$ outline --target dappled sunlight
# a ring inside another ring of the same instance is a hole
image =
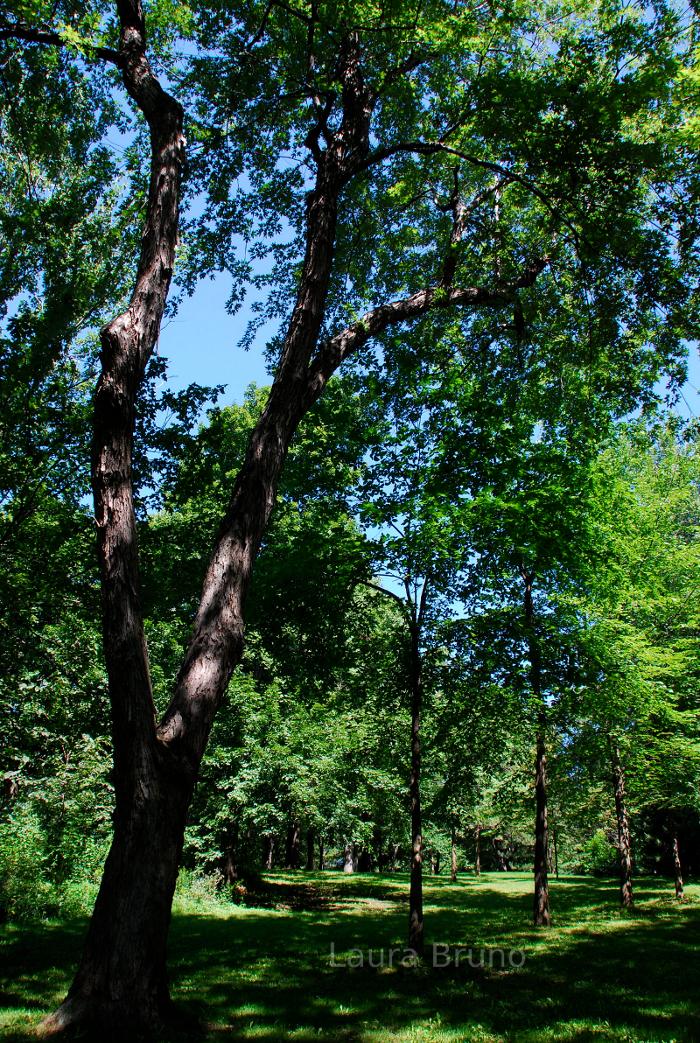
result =
[[[427,945],[466,946],[475,954],[472,962],[433,967],[430,959],[418,966],[381,964],[380,952],[404,948],[407,878],[389,875],[269,874],[264,886],[286,896],[311,887],[319,899],[312,907],[286,909],[222,904],[175,916],[171,933],[170,964],[174,997],[182,1012],[198,1025],[179,1040],[330,1040],[383,1043],[395,1040],[476,1041],[692,1040],[697,1037],[698,997],[692,993],[700,974],[700,895],[696,886],[688,887],[688,902],[675,904],[664,881],[637,881],[637,905],[633,914],[619,914],[613,881],[571,877],[552,882],[553,928],[536,930],[530,926],[530,878],[528,874],[492,874],[479,879],[460,877],[456,884],[431,877],[426,886]],[[3,1033],[8,1040],[28,1040],[33,1026],[64,993],[79,953],[84,924],[49,923],[28,928],[3,927]],[[525,954],[522,968],[488,962],[488,953],[512,948]],[[354,951],[372,952],[375,965],[349,966],[345,963]]]

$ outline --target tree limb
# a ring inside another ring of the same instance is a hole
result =
[[[38,29],[21,24],[0,24],[0,40],[8,40],[12,39],[42,45],[64,47],[68,46],[66,42],[57,32],[48,30]],[[125,62],[123,55],[118,51],[105,47],[86,45],[86,58],[103,60],[113,64],[123,70]]]

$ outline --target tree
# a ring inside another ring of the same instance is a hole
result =
[[[183,145],[183,110],[157,80],[147,55],[144,16],[139,0],[117,0],[118,46],[106,48],[92,8],[68,31],[53,27],[69,5],[38,10],[39,25],[4,24],[1,38],[52,47],[71,47],[119,69],[125,89],[149,125],[151,173],[144,233],[131,302],[101,333],[102,371],[95,398],[92,478],[103,594],[103,626],[115,752],[115,833],[81,964],[68,997],[50,1024],[57,1028],[84,1021],[158,1023],[168,1010],[165,945],[186,814],[211,726],[243,647],[243,605],[287,451],[298,424],[339,366],[371,338],[433,312],[512,309],[547,267],[573,270],[576,242],[586,255],[586,273],[578,285],[633,352],[654,330],[664,351],[677,351],[685,292],[671,247],[648,224],[652,182],[654,217],[668,223],[679,219],[678,194],[663,199],[670,175],[683,182],[658,131],[675,65],[675,20],[663,7],[649,19],[627,17],[615,8],[582,18],[577,10],[549,20],[554,37],[532,41],[538,10],[493,12],[432,2],[407,27],[401,9],[378,13],[365,1],[326,8],[259,4],[201,7],[201,38],[210,55],[190,62],[198,77],[177,76],[201,118],[194,130],[205,143],[202,165],[219,203],[200,226],[207,241],[211,215],[217,243],[245,230],[245,215],[230,203],[228,187],[249,161],[253,196],[245,212],[274,230],[280,223],[275,202],[297,223],[304,261],[294,270],[284,249],[277,254],[293,277],[291,317],[280,347],[275,379],[220,524],[192,634],[168,709],[156,724],[141,608],[131,469],[135,406],[140,383],[154,348],[174,265]],[[308,167],[309,182],[280,168],[280,150],[290,144]],[[629,130],[638,114],[652,136],[641,141]],[[492,199],[497,190],[508,224],[495,220]],[[226,147],[231,114],[238,127],[232,154]],[[439,196],[453,201],[446,211],[432,205],[436,182]],[[368,302],[375,305],[347,324],[346,308],[356,314]],[[285,310],[285,300],[272,297],[272,311]],[[639,63],[639,47],[652,57]]]

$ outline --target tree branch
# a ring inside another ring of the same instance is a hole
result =
[[[67,47],[67,43],[57,32],[53,31],[33,28],[22,24],[0,24],[0,40],[7,40],[11,39],[48,46]],[[124,68],[124,58],[119,52],[110,48],[86,44],[86,57],[90,59],[107,61],[122,69]]]
[[[457,288],[440,286],[421,290],[409,297],[382,305],[368,312],[352,325],[326,340],[309,366],[309,384],[310,400],[315,401],[330,377],[346,358],[369,340],[393,325],[414,320],[432,310],[454,307],[500,306],[511,303],[517,290],[531,286],[547,265],[549,258],[545,257],[533,261],[514,282],[491,289],[478,287]]]

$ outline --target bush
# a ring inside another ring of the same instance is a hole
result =
[[[38,815],[30,805],[21,803],[14,806],[11,816],[0,824],[0,913],[3,919],[30,920],[55,913],[58,908],[57,892],[50,882],[48,873],[49,857],[47,838]]]
[[[596,875],[610,875],[616,873],[617,863],[617,850],[604,830],[599,829],[583,844],[580,850],[577,870],[581,872]]]

